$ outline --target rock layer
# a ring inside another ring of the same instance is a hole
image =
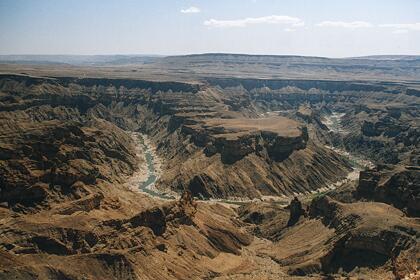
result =
[[[411,216],[419,217],[420,213],[420,168],[413,166],[379,166],[378,168],[361,172],[359,183],[357,189],[357,194],[361,197],[390,204],[404,211]]]

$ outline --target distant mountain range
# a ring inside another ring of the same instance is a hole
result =
[[[174,56],[146,55],[0,55],[0,63],[25,64],[64,64],[82,66],[95,66],[116,65],[139,64],[146,64],[160,62],[173,62],[177,61],[192,62],[203,62],[205,61],[212,62],[216,61],[241,63],[245,62],[272,63],[286,63],[290,62],[297,63],[323,63],[328,62],[341,63],[351,61],[378,61],[420,61],[420,56],[412,55],[379,55],[344,58],[333,58],[309,56],[283,55],[256,55],[240,54],[218,53],[206,53],[204,54],[197,54]]]
[[[154,62],[157,59],[163,56],[149,55],[0,55],[0,63],[27,64],[65,64],[81,66],[96,66],[113,65],[136,64],[142,64]]]
[[[23,73],[35,75],[80,75],[94,77],[127,77],[140,79],[151,78],[185,80],[193,80],[211,77],[225,77],[275,79],[293,78],[304,79],[399,81],[420,81],[420,56],[406,55],[382,55],[346,58],[332,58],[308,56],[280,55],[258,55],[214,53],[173,56],[137,55],[0,55],[0,72],[7,73]]]

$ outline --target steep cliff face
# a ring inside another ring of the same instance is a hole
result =
[[[263,108],[271,110],[277,110],[296,109],[303,104],[320,105],[320,104],[342,106],[346,104],[353,106],[363,100],[389,102],[402,95],[406,96],[404,91],[396,85],[395,86],[385,86],[380,84],[366,83],[359,83],[347,81],[327,81],[305,80],[281,80],[259,79],[210,79],[210,84],[222,87],[224,91],[237,92],[244,91],[248,95],[252,102]]]
[[[121,182],[122,178],[132,173],[136,168],[137,162],[132,141],[124,132],[108,122],[96,120],[86,125],[79,122],[44,121],[40,122],[26,122],[15,120],[16,124],[13,135],[4,129],[0,146],[0,156],[1,188],[0,201],[5,202],[11,207],[17,208],[27,206],[48,205],[48,200],[61,200],[65,198],[79,199],[91,193],[89,186],[93,186],[103,181],[110,183]]]
[[[419,230],[418,224],[413,220],[404,217],[403,213],[396,209],[381,203],[364,203],[342,204],[330,199],[327,197],[323,197],[312,202],[311,206],[310,215],[314,217],[321,217],[324,224],[333,227],[339,233],[335,238],[333,249],[321,259],[322,267],[328,271],[333,271],[341,267],[345,270],[351,270],[356,266],[364,265],[373,267],[382,265],[387,261],[399,255],[401,251],[407,250],[418,246],[415,236],[415,232]],[[385,223],[381,217],[386,211],[388,219]]]
[[[279,161],[272,160],[268,155],[263,155],[251,152],[242,158],[232,163],[227,163],[219,153],[209,156],[204,153],[205,149],[196,147],[188,141],[182,143],[189,149],[181,151],[183,156],[176,155],[171,159],[172,165],[168,165],[167,170],[160,179],[162,186],[166,185],[176,190],[189,189],[195,195],[199,197],[215,197],[220,198],[236,196],[254,198],[263,195],[285,195],[290,196],[297,193],[306,193],[335,182],[337,177],[345,177],[350,169],[348,163],[332,151],[310,143],[303,149],[293,151],[286,159]],[[182,141],[183,138],[173,138],[172,141]]]
[[[229,197],[247,197],[252,198],[264,195],[277,195],[281,194],[290,195],[294,193],[309,192],[334,182],[339,178],[345,177],[350,169],[349,163],[332,151],[310,141],[307,131],[301,124],[287,118],[275,117],[254,119],[246,118],[237,112],[235,117],[229,116],[228,112],[216,111],[212,115],[208,112],[195,114],[187,114],[171,116],[163,114],[158,116],[151,114],[146,122],[157,121],[155,126],[146,127],[146,132],[150,134],[157,144],[158,151],[166,159],[165,170],[158,182],[158,187],[163,189],[167,187],[179,191],[189,189],[195,196],[224,198]],[[224,116],[226,118],[217,118],[217,114]],[[197,99],[203,98],[199,92]]]
[[[321,196],[316,198],[311,202],[308,217],[301,217],[295,225],[287,226],[288,215],[285,215],[285,210],[277,210],[275,205],[270,205],[268,212],[266,207],[248,207],[243,209],[243,215],[249,219],[247,215],[251,209],[256,217],[259,213],[263,216],[258,224],[257,232],[265,237],[275,241],[270,245],[260,249],[259,254],[271,256],[280,266],[287,267],[290,275],[308,276],[320,273],[334,274],[338,277],[345,275],[351,277],[380,278],[390,278],[394,277],[393,273],[385,268],[393,267],[394,271],[402,270],[403,274],[415,270],[415,252],[419,249],[416,237],[420,229],[418,222],[414,219],[406,218],[402,212],[388,205],[381,203],[360,202],[347,204],[338,202],[326,196]],[[405,268],[399,267],[399,263],[408,257],[413,259],[406,263]],[[376,270],[382,271],[382,275],[374,272]],[[270,216],[270,210],[275,212]]]
[[[419,124],[415,120],[419,115],[419,97],[410,93],[411,91],[408,85],[396,83],[374,83],[343,81],[284,80],[262,79],[209,79],[210,83],[221,87],[226,92],[248,96],[256,110],[261,115],[267,114],[267,111],[274,111],[278,114],[308,123],[309,133],[323,142],[341,146],[350,151],[366,156],[375,162],[390,163],[394,164],[400,162],[412,165],[418,165]],[[339,112],[345,114],[342,120],[343,126],[341,133],[330,133],[321,121],[324,116],[328,116],[335,112]],[[299,110],[305,108],[317,113],[312,115],[304,110]]]
[[[243,158],[247,155],[253,153],[262,156],[267,156],[271,159],[277,161],[281,161],[287,158],[293,151],[305,148],[308,140],[308,136],[306,127],[300,127],[300,124],[289,119],[280,117],[273,118],[249,119],[216,119],[202,120],[193,125],[186,124],[182,126],[181,130],[185,135],[190,137],[194,144],[200,147],[205,147],[204,153],[208,156],[212,156],[218,153],[224,163],[231,164]]]
[[[53,79],[46,79],[8,76],[0,80],[1,87],[0,102],[2,109],[0,113],[1,126],[0,161],[1,183],[0,202],[14,210],[24,211],[51,207],[52,204],[67,201],[74,201],[74,205],[69,205],[63,212],[69,213],[78,210],[98,208],[104,197],[103,193],[105,184],[120,183],[137,168],[138,159],[136,158],[134,144],[131,138],[122,130],[110,122],[95,117],[88,112],[96,105],[95,95],[84,91],[75,84],[65,88]]]
[[[355,91],[361,91],[370,92],[375,91],[379,92],[388,90],[388,88],[380,84],[368,83],[349,81],[314,80],[296,79],[247,79],[231,78],[227,79],[219,78],[209,78],[208,80],[210,84],[224,87],[232,87],[241,86],[250,91],[254,89],[268,88],[272,90],[275,90],[287,88],[297,88],[303,90],[317,89],[332,92]]]
[[[369,121],[363,121],[358,135],[354,135],[345,140],[347,145],[352,145],[356,148],[361,148],[363,141],[371,146],[373,151],[380,152],[376,154],[371,152],[373,158],[383,162],[395,164],[401,162],[408,164],[416,165],[419,160],[418,150],[420,141],[420,129],[418,123],[412,121],[412,116],[418,116],[418,109],[412,108],[407,108],[404,110],[399,110],[398,114],[394,114],[392,110],[388,112],[371,112],[368,117]]]
[[[357,192],[359,196],[365,198],[390,204],[404,211],[409,215],[417,217],[420,215],[420,192],[420,168],[413,166],[379,166],[378,168],[361,172]]]
[[[215,274],[216,266],[211,265],[213,259],[227,255],[240,258],[241,249],[252,242],[253,237],[242,228],[242,223],[235,220],[234,211],[218,205],[197,204],[183,200],[157,205],[151,205],[147,198],[137,195],[136,199],[142,201],[141,207],[133,203],[130,211],[124,206],[106,208],[106,203],[99,208],[89,212],[83,212],[62,216],[50,211],[42,211],[36,214],[29,214],[2,220],[0,243],[0,279],[16,278],[77,279],[81,276],[93,279],[160,279],[205,278]],[[19,223],[19,230],[15,229]],[[48,258],[48,265],[44,264]]]

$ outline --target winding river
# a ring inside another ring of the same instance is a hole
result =
[[[155,150],[146,135],[135,132],[130,133],[137,143],[137,155],[143,158],[146,164],[141,167],[146,167],[146,170],[140,169],[132,178],[129,183],[135,189],[151,197],[167,200],[173,200],[178,198],[179,194],[173,193],[165,193],[157,189],[155,185],[161,174],[160,163],[161,161]],[[257,200],[258,199],[244,199],[237,197],[239,198],[223,199],[197,199],[207,203],[219,203],[237,207],[244,204]],[[290,200],[286,197],[277,197],[277,202],[287,205]],[[147,176],[144,176],[145,172]]]
[[[171,199],[175,199],[175,196],[171,195],[158,191],[155,187],[156,182],[160,176],[161,172],[160,168],[157,168],[157,162],[160,162],[157,156],[151,146],[148,139],[145,135],[138,133],[133,133],[134,137],[135,137],[144,157],[146,164],[146,172],[147,176],[145,179],[141,178],[138,182],[138,187],[140,191],[145,193],[150,196],[168,200]]]
[[[372,162],[358,155],[352,154],[345,150],[337,147],[325,146],[328,148],[333,150],[339,154],[347,158],[352,165],[354,169],[371,168],[375,166]],[[323,123],[327,126],[330,131],[341,135],[343,136],[349,133],[342,124],[342,118],[346,113],[331,112],[333,113],[324,117]]]
[[[162,172],[160,166],[161,161],[155,150],[146,135],[132,132],[132,137],[137,141],[138,156],[143,157],[146,164],[145,165],[146,170],[140,170],[137,176],[133,176],[133,179],[130,184],[140,191],[152,197],[167,200],[175,200],[179,195],[175,193],[163,192],[157,189],[155,185]],[[328,148],[347,158],[353,164],[353,171],[351,171],[345,179],[336,182],[332,184],[318,189],[312,193],[328,191],[339,187],[348,182],[358,179],[359,171],[366,167],[374,167],[373,163],[339,148],[335,147],[325,146]],[[262,199],[253,199],[255,200],[238,198],[226,199],[219,199],[201,200],[210,203],[221,203],[238,206],[250,202],[257,200],[267,200],[287,205],[290,200],[290,198],[282,196],[263,196]],[[324,123],[332,132],[343,134],[343,135],[347,133],[341,124],[341,119],[344,114],[335,112],[324,118]],[[309,195],[307,194],[297,194],[300,196]]]

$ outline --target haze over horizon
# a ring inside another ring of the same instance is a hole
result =
[[[371,55],[420,55],[420,2],[412,0],[395,1],[359,0],[348,3],[337,3],[331,0],[313,2],[305,0],[289,1],[260,0],[202,1],[130,1],[95,0],[91,1],[22,1],[0,0],[0,55],[21,55],[25,54],[44,55],[100,55],[123,54],[176,55],[209,53],[229,53],[271,55],[296,55],[330,57],[353,57]]]

